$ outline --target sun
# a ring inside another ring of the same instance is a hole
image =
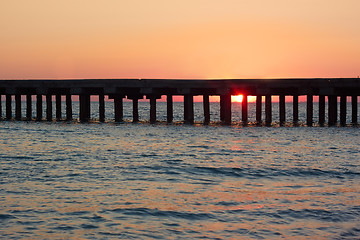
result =
[[[235,95],[231,96],[232,103],[233,102],[242,102],[243,100],[243,95]]]

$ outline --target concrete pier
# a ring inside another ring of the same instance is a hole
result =
[[[346,103],[347,97],[345,95],[341,95],[343,96],[340,96],[340,124],[341,126],[345,126],[346,124],[346,118],[347,108]]]
[[[352,97],[352,124],[357,124],[358,122],[358,99],[357,101],[358,96],[354,95]]]
[[[231,95],[229,94],[225,94],[227,95],[220,95],[220,118],[221,122],[225,125],[230,125],[232,121],[231,106]]]
[[[29,94],[27,94],[26,97],[26,105],[27,103],[26,107],[27,105],[26,110],[26,117],[28,121],[32,120],[32,96]]]
[[[7,120],[11,120],[12,118],[12,95],[8,94],[6,96],[6,118]]]
[[[72,116],[72,96],[70,94],[66,94],[66,119],[67,121],[71,121],[73,117]]]
[[[51,94],[47,94],[46,97],[46,117],[47,121],[52,121],[52,96]]]
[[[297,125],[299,120],[299,107],[298,109],[299,101],[299,97],[296,93],[296,95],[293,95],[293,121],[294,125]]]
[[[105,120],[105,98],[104,94],[99,94],[99,120],[100,122],[104,122]]]
[[[285,107],[285,95],[280,95],[279,98],[279,110],[280,126],[284,126],[286,120]]]
[[[271,126],[272,120],[272,102],[271,95],[266,95],[265,98],[265,122],[266,126]]]
[[[41,121],[43,117],[43,113],[42,100],[42,95],[38,94],[37,96],[36,94],[36,119],[37,121]]]
[[[248,97],[247,95],[243,95],[242,108],[242,122],[245,127],[248,123]]]
[[[22,116],[21,107],[21,95],[17,94],[15,96],[15,120],[21,120]]]
[[[134,98],[132,99],[133,101],[133,122],[135,123],[139,121],[139,117],[138,104],[138,98]]]
[[[122,122],[123,120],[123,96],[120,96],[118,95],[113,97],[114,101],[115,120],[115,122]]]
[[[194,112],[193,99],[193,95],[189,94],[185,94],[187,95],[184,95],[184,122],[187,124],[193,124],[194,122]]]
[[[169,94],[167,96],[167,123],[171,123],[173,120],[173,96]]]
[[[328,125],[330,126],[334,126],[336,124],[337,120],[337,96],[328,96]]]
[[[88,122],[90,119],[90,95],[88,94],[82,94],[79,96],[80,104],[80,121],[83,122]]]
[[[61,105],[61,95],[57,94],[56,95],[56,120],[59,121],[60,121],[62,116]]]
[[[150,99],[150,123],[154,124],[155,122],[156,124],[156,101],[157,97],[155,96],[149,96],[146,98]]]
[[[262,97],[261,95],[257,95],[256,98],[256,121],[257,125],[261,125],[262,121]]]
[[[162,96],[166,96],[167,123],[172,123],[174,119],[173,96],[184,96],[184,123],[194,124],[194,96],[202,96],[203,104],[204,124],[210,124],[210,102],[211,96],[220,96],[220,120],[222,124],[229,125],[233,124],[231,96],[240,94],[244,96],[241,108],[241,121],[244,126],[249,125],[249,108],[248,97],[256,96],[256,117],[255,121],[257,125],[262,125],[262,97],[265,96],[265,126],[272,126],[273,120],[277,121],[277,117],[273,118],[272,97],[279,96],[279,125],[284,126],[286,122],[286,97],[292,97],[293,111],[293,117],[292,121],[296,126],[299,121],[299,98],[306,99],[306,116],[305,125],[310,126],[316,125],[323,126],[346,126],[350,124],[358,125],[358,97],[360,93],[360,78],[315,78],[311,79],[231,79],[197,80],[157,79],[94,79],[38,80],[34,79],[26,80],[0,80],[0,95],[5,97],[5,105],[0,104],[0,118],[20,120],[32,121],[32,97],[36,97],[36,115],[34,119],[38,121],[43,121],[43,96],[46,100],[46,121],[63,121],[62,96],[66,97],[66,120],[70,122],[73,118],[72,96],[79,96],[80,107],[79,112],[79,121],[84,122],[91,120],[90,108],[92,95],[98,97],[99,105],[98,114],[100,123],[106,121],[105,111],[106,105],[105,98],[112,99],[114,103],[114,122],[123,122],[123,98],[132,100],[133,106],[133,122],[139,122],[139,108],[138,101],[146,96],[150,103],[150,123],[157,123],[156,108],[156,101]],[[317,97],[319,102],[318,116],[314,116],[314,101]],[[22,115],[22,103],[26,99],[26,119]],[[53,96],[55,96],[55,119],[53,119]],[[347,111],[351,111],[351,120],[347,120]],[[12,112],[13,101],[15,105],[15,117]],[[351,108],[348,105],[347,99],[351,100]],[[326,123],[326,107],[328,116]],[[338,112],[338,103],[341,108]]]
[[[312,94],[308,94],[307,97],[307,126],[311,127],[312,125],[313,127],[313,96]]]
[[[323,95],[319,95],[319,124],[320,126],[324,126],[325,122],[325,96]]]
[[[204,124],[207,125],[210,123],[210,105],[209,96],[208,94],[204,94],[203,97],[203,103],[204,119]]]

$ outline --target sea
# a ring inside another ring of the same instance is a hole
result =
[[[183,124],[183,103],[174,102],[174,123],[166,124],[166,103],[158,102],[157,107],[157,124],[149,124],[149,102],[139,102],[140,123],[132,123],[132,102],[124,102],[124,123],[114,123],[113,102],[106,102],[106,123],[98,122],[98,104],[92,101],[92,122],[78,123],[78,102],[73,102],[74,121],[47,122],[25,121],[0,121],[0,239],[360,239],[360,132],[358,126],[311,127],[291,125],[292,117],[291,103],[287,103],[286,116],[288,123],[285,127],[278,126],[278,104],[273,102],[274,124],[270,127],[238,124],[241,120],[241,103],[233,103],[233,123],[230,127],[219,124],[219,103],[211,103],[211,125],[203,125],[202,103],[195,103],[195,125]],[[255,104],[249,103],[249,122],[255,121]],[[300,122],[305,122],[306,103],[300,103]],[[318,118],[315,105],[314,122]]]

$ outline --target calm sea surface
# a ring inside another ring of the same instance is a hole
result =
[[[209,125],[205,126],[198,124],[191,126],[180,124],[114,123],[110,122],[85,124],[60,122],[48,123],[6,121],[0,122],[0,238],[5,239],[320,239],[360,239],[360,130],[356,127],[312,127],[250,127]],[[149,103],[140,103],[140,118],[146,120],[149,114]],[[158,120],[165,120],[166,104],[158,103]],[[175,120],[182,121],[182,103],[175,103]],[[202,120],[201,103],[195,105],[196,121]],[[218,120],[218,104],[212,104],[212,120]],[[131,103],[125,103],[125,118],[131,119]],[[233,120],[240,119],[241,112],[235,113],[239,105],[234,104]],[[114,118],[110,105],[106,111],[107,118]],[[254,108],[250,106],[250,121],[255,118]],[[291,121],[291,108],[286,117]],[[93,111],[93,117],[97,119],[97,112]],[[302,103],[300,111],[305,113],[302,109],[306,107]],[[305,119],[304,113],[299,119]]]

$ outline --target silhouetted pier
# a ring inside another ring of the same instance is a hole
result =
[[[9,120],[13,119],[12,106],[13,100],[15,100],[15,120],[24,120],[21,109],[22,95],[26,96],[26,120],[53,121],[52,96],[55,95],[55,120],[62,120],[61,98],[66,95],[66,120],[73,120],[72,95],[78,95],[80,103],[79,117],[81,122],[86,122],[90,120],[90,95],[97,95],[99,100],[99,118],[101,122],[105,121],[105,96],[114,100],[115,122],[123,122],[123,98],[132,99],[133,107],[133,122],[139,121],[138,100],[145,98],[150,100],[150,123],[156,123],[156,101],[166,94],[167,101],[167,122],[171,123],[173,119],[173,96],[184,96],[184,123],[194,124],[194,96],[203,96],[204,125],[210,123],[210,109],[209,96],[220,96],[220,119],[223,124],[230,125],[232,121],[231,96],[240,94],[244,96],[242,104],[242,121],[243,125],[248,125],[248,96],[256,96],[256,122],[260,124],[264,122],[267,127],[271,125],[273,116],[272,111],[272,96],[279,96],[279,125],[285,125],[285,96],[291,96],[293,100],[293,121],[295,125],[299,120],[299,96],[305,95],[307,100],[306,117],[306,125],[313,126],[313,102],[314,96],[318,96],[319,104],[319,110],[318,125],[325,126],[325,109],[327,104],[328,109],[327,126],[333,126],[339,122],[341,126],[346,126],[347,98],[351,96],[352,124],[358,124],[358,97],[360,93],[360,78],[316,78],[314,79],[239,79],[217,80],[186,80],[164,79],[94,79],[48,80],[0,80],[0,95],[5,95],[5,119]],[[36,117],[32,116],[32,98],[36,94]],[[265,96],[265,122],[262,118],[262,96]],[[44,120],[43,111],[43,96],[46,96],[46,115]],[[2,117],[3,107],[0,101],[0,112]],[[340,102],[340,111],[338,111],[338,98]]]

